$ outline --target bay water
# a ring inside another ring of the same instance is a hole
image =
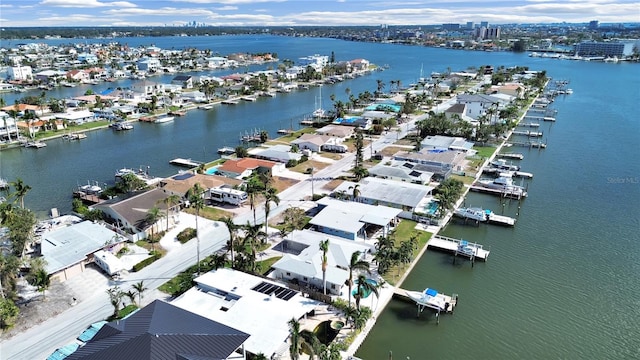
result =
[[[296,127],[301,117],[313,111],[321,90],[324,108],[331,108],[330,94],[346,101],[349,92],[375,91],[377,79],[383,80],[388,90],[390,80],[400,80],[404,86],[433,71],[460,70],[472,66],[528,66],[533,70],[545,70],[551,78],[569,80],[574,94],[558,97],[552,107],[558,110],[556,123],[541,123],[547,149],[510,148],[525,155],[521,168],[536,175],[529,183],[529,197],[522,202],[501,202],[495,197],[472,193],[465,199],[466,205],[481,206],[518,218],[515,228],[453,224],[445,228],[444,235],[478,242],[492,249],[488,262],[472,265],[461,260],[452,265],[451,256],[427,251],[401,287],[414,291],[429,287],[461,296],[454,316],[442,316],[439,326],[427,311],[418,316],[414,305],[393,299],[356,355],[364,359],[388,359],[390,350],[396,359],[467,358],[493,359],[590,358],[637,358],[640,350],[637,340],[640,330],[640,244],[640,169],[638,141],[640,130],[636,107],[640,99],[640,72],[637,64],[611,64],[538,58],[506,52],[472,52],[399,45],[350,42],[330,39],[251,36],[114,39],[132,46],[154,44],[162,48],[205,47],[223,55],[234,52],[276,52],[281,59],[334,52],[337,60],[365,58],[378,65],[390,65],[388,70],[340,83],[232,106],[218,105],[213,110],[195,110],[166,124],[136,123],[133,132],[90,131],[86,140],[75,142],[52,140],[45,149],[18,148],[0,152],[0,177],[10,180],[20,177],[32,187],[24,203],[43,217],[52,206],[69,212],[73,188],[89,181],[112,183],[115,170],[123,167],[148,168],[153,176],[168,176],[179,171],[168,160],[178,157],[207,161],[216,158],[218,147],[237,145],[240,133],[264,128],[274,137],[278,128]],[[78,96],[90,88],[98,92],[110,86],[128,86],[129,80],[117,83],[53,90],[48,96]],[[2,94],[8,104],[24,94]],[[66,43],[70,40],[47,40],[48,44]],[[215,71],[218,76],[232,71]]]

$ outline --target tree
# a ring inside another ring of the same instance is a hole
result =
[[[352,190],[352,201],[356,201],[356,199],[360,196],[361,192],[359,188],[361,186],[358,184],[354,185],[356,186],[350,187],[348,188]]]
[[[266,187],[264,191],[262,192],[265,198],[264,211],[265,209],[265,234],[268,234],[268,218],[271,208],[271,202],[275,203],[277,207],[280,203],[280,199],[277,195],[277,189],[270,187]]]
[[[353,171],[356,181],[359,181],[365,177],[367,177],[369,174],[367,169],[362,166],[358,166],[354,168]]]
[[[120,306],[122,299],[125,295],[124,293],[119,286],[113,286],[115,287],[108,288],[106,291],[109,297],[111,304],[114,308],[113,318],[114,317],[116,319],[120,310]]]
[[[248,156],[248,150],[243,146],[240,145],[235,148],[235,153],[238,159],[239,158],[243,158]]]
[[[202,196],[205,191],[199,183],[196,183],[187,193],[188,198],[191,206],[195,209],[196,215],[196,227],[197,249],[197,273],[200,274],[200,240],[198,224],[198,220],[200,211],[204,206],[204,200]]]
[[[246,183],[244,191],[247,193],[250,207],[253,213],[253,223],[256,224],[256,201],[258,196],[264,188],[264,185],[256,175],[253,175]]]
[[[156,242],[155,235],[155,229],[157,221],[162,217],[160,209],[158,207],[154,206],[154,207],[148,210],[146,214],[145,220],[144,220],[147,227],[150,227],[151,231],[151,235],[149,239],[149,241],[152,245],[152,249],[154,250],[153,244]]]
[[[357,285],[356,292],[354,296],[356,303],[356,307],[359,313],[360,311],[360,300],[365,297],[365,294],[369,293],[374,294],[377,298],[379,295],[377,286],[369,282],[367,278],[364,274],[360,274],[357,279]]]
[[[285,209],[283,213],[283,221],[286,227],[290,228],[292,230],[299,230],[303,229],[306,224],[305,213],[303,209],[296,207],[290,207]]]
[[[352,291],[353,281],[353,274],[354,270],[367,271],[365,272],[370,273],[370,262],[360,259],[360,255],[361,255],[360,251],[355,251],[357,252],[352,253],[348,269],[349,271],[349,279],[347,280],[348,290],[348,305],[351,306],[350,304]]]
[[[386,273],[393,265],[397,256],[394,244],[394,240],[390,237],[379,237],[376,245],[376,249],[375,260],[378,265],[378,272],[382,275]]]
[[[231,267],[234,268],[235,263],[234,250],[236,239],[237,231],[240,227],[233,222],[233,218],[229,217],[225,217],[220,220],[226,225],[229,235],[229,241],[227,247],[230,252],[231,256]]]
[[[10,183],[10,185],[14,188],[14,192],[11,196],[15,197],[15,200],[20,202],[21,208],[25,209],[24,208],[24,198],[28,192],[32,189],[29,185],[25,184],[21,178],[17,178],[16,180]]]
[[[27,245],[29,244],[32,238],[34,226],[37,222],[35,214],[28,209],[16,208],[11,213],[7,226],[9,230],[9,237],[11,240],[12,253],[18,257],[22,257]]]
[[[261,130],[259,134],[260,142],[263,143],[267,141],[269,137],[269,135],[267,131],[265,130]]]
[[[300,358],[300,354],[304,351],[308,353],[313,357],[314,353],[313,347],[307,339],[309,335],[309,330],[300,330],[300,324],[294,317],[288,322],[290,330],[291,342],[289,349],[290,356],[292,360],[297,360]]]
[[[178,195],[173,194],[160,201],[166,205],[167,209],[166,210],[166,216],[167,224],[166,231],[170,230],[169,229],[169,212],[171,208],[180,203],[181,199]]]
[[[361,131],[356,131],[355,141],[354,143],[356,151],[355,164],[356,169],[358,167],[362,164],[363,160],[363,159],[364,137]]]
[[[252,225],[248,222],[243,228],[245,234],[243,241],[243,246],[247,260],[248,260],[247,265],[245,269],[250,272],[257,272],[257,265],[256,261],[257,257],[257,248],[259,244],[263,242],[266,234],[261,231],[261,224],[256,224]]]
[[[38,291],[42,292],[44,299],[45,297],[45,291],[49,288],[50,284],[50,277],[48,273],[45,268],[47,262],[42,258],[33,258],[30,262],[30,269],[27,275],[26,279],[29,284],[36,287]]]
[[[323,251],[322,252],[322,256],[321,261],[322,259],[323,289],[323,294],[326,295],[326,274],[328,263],[327,253],[329,249],[329,240],[327,239],[319,242],[319,250]]]
[[[124,292],[124,296],[125,296],[129,299],[130,303],[137,306],[135,299],[136,297],[136,292],[133,290],[129,290],[126,292]]]
[[[19,309],[12,300],[3,298],[0,301],[0,329],[8,329],[12,327],[17,319],[19,314]]]
[[[226,262],[226,256],[223,252],[222,254],[213,254],[210,259],[209,264],[214,270],[216,270],[225,266]]]
[[[17,287],[17,277],[22,264],[22,261],[16,256],[12,254],[4,254],[0,253],[0,295],[2,299],[7,298],[13,298]]]
[[[148,288],[144,286],[144,281],[140,281],[136,283],[131,287],[136,291],[138,298],[138,304],[140,305],[142,304],[141,299],[143,298],[143,294]]]

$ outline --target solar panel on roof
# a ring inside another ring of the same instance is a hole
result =
[[[409,175],[414,177],[418,177],[422,175],[420,172],[415,171],[411,171]]]
[[[276,297],[283,300],[287,301],[297,294],[297,291],[296,291],[277,285],[266,282],[261,282],[261,283],[253,287],[252,290],[268,295],[272,294]]]
[[[190,178],[196,175],[192,174],[193,173],[181,173],[183,174],[179,174],[173,177],[172,179],[177,180],[185,180]]]
[[[415,166],[414,165],[410,163],[406,162],[402,165],[405,167],[411,169]]]

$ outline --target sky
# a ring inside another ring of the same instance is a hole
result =
[[[324,25],[328,26],[355,25],[377,26],[382,24],[393,25],[433,25],[445,23],[459,23],[487,21],[491,24],[520,23],[582,23],[595,20],[605,23],[640,22],[640,1],[628,0],[433,0],[426,1],[400,0],[377,1],[373,0],[126,0],[122,1],[102,0],[0,0],[0,27],[93,26],[181,26],[193,22],[216,26],[303,26]]]

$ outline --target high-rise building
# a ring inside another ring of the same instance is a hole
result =
[[[588,28],[593,30],[598,29],[599,25],[599,21],[598,20],[594,20],[589,22]]]
[[[466,25],[466,29],[470,30],[474,29],[474,24],[475,26],[474,22],[467,22]]]
[[[442,26],[444,30],[450,30],[448,31],[455,30],[453,31],[461,29],[460,28],[460,24],[456,23],[446,23],[442,25]]]
[[[488,21],[483,21],[481,22],[480,23],[480,27],[488,28],[489,26],[489,25]]]

